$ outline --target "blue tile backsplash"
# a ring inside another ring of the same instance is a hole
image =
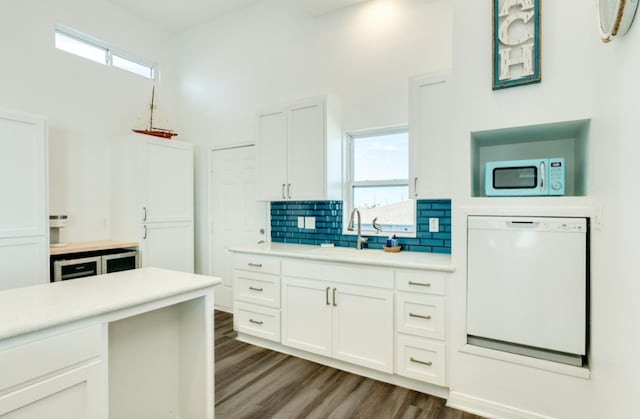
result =
[[[342,201],[289,201],[285,202],[271,202],[271,242],[317,245],[324,243],[331,243],[343,247],[355,247],[356,235],[342,235],[343,205]],[[412,251],[451,254],[451,200],[418,200],[416,204],[417,227],[416,238],[398,238],[403,251]],[[364,235],[369,238],[368,248],[381,249],[386,242],[387,236],[384,232],[379,235]],[[311,216],[316,218],[316,226],[314,230],[297,228],[297,220],[298,216]],[[436,233],[428,233],[429,218],[439,218],[440,232]]]

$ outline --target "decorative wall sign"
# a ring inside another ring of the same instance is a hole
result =
[[[494,0],[493,19],[493,90],[527,84],[541,82],[540,47],[540,0]]]

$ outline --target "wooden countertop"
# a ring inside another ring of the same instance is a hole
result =
[[[92,251],[113,249],[120,248],[125,248],[136,247],[140,244],[137,242],[109,240],[101,240],[97,241],[81,242],[73,243],[69,243],[64,246],[50,246],[50,255],[60,255]]]

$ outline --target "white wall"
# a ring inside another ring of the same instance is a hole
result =
[[[183,34],[179,43],[182,70],[180,83],[182,120],[186,139],[197,144],[196,179],[196,272],[208,271],[206,187],[206,150],[208,146],[254,141],[254,118],[259,109],[315,95],[330,94],[341,101],[344,130],[408,123],[408,76],[451,67],[451,19],[449,2],[444,0],[384,0],[372,1],[313,18],[305,13],[300,3],[294,0],[274,0],[260,3]]]
[[[151,91],[151,81],[124,71],[106,67],[55,49],[54,44],[54,28],[57,23],[79,30],[148,60],[161,63],[162,82],[158,83],[163,103],[168,105],[175,103],[171,80],[174,76],[171,39],[169,35],[107,2],[100,0],[23,0],[3,2],[0,17],[0,48],[3,63],[0,67],[0,108],[44,115],[48,119],[50,160],[50,214],[68,214],[70,223],[62,232],[63,240],[78,241],[110,238],[109,182],[108,139],[128,133],[144,115]],[[169,105],[166,113],[169,118],[174,113]]]
[[[492,92],[491,29],[492,10],[489,3],[454,0],[453,83],[457,113],[453,118],[454,146],[459,152],[452,161],[455,172],[453,198],[453,258],[457,269],[451,287],[450,326],[452,346],[450,350],[452,393],[480,412],[505,417],[624,418],[635,415],[634,401],[639,389],[636,357],[640,347],[634,320],[640,318],[638,299],[640,289],[636,239],[640,233],[640,229],[635,221],[639,194],[633,171],[635,158],[640,152],[637,136],[637,110],[640,103],[640,51],[638,47],[640,28],[635,27],[629,35],[607,46],[600,42],[597,29],[596,1],[571,0],[542,3],[542,83]],[[573,204],[603,206],[603,227],[592,231],[591,244],[591,379],[584,379],[460,352],[466,340],[466,211],[463,206],[494,205],[492,200],[474,200],[470,198],[470,160],[469,135],[472,131],[577,119],[591,118],[587,175],[587,198],[575,200],[567,199],[560,211],[568,211]]]
[[[640,294],[640,267],[638,263],[638,238],[640,234],[640,225],[637,221],[640,204],[640,188],[637,182],[637,158],[640,154],[639,118],[640,98],[640,25],[636,15],[636,22],[628,34],[607,45],[599,43],[595,46],[594,56],[597,84],[594,93],[594,112],[596,116],[593,135],[595,147],[592,162],[597,169],[593,183],[593,192],[602,206],[603,229],[594,233],[593,251],[595,256],[592,268],[597,279],[593,284],[592,297],[595,301],[594,350],[598,351],[602,365],[598,372],[604,384],[596,390],[598,396],[594,417],[624,418],[638,415],[634,408],[640,389],[638,382],[640,367],[637,358],[640,351],[640,337],[636,332],[636,324],[640,316],[640,305],[638,301]]]

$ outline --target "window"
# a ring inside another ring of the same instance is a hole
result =
[[[348,134],[347,139],[349,143],[349,178],[345,209],[347,220],[353,208],[358,208],[361,214],[362,230],[372,233],[374,229],[372,224],[375,217],[382,228],[385,235],[401,233],[415,234],[415,201],[409,198],[409,153],[407,127],[360,131]]]
[[[106,65],[122,69],[149,79],[155,79],[155,66],[133,58],[128,54],[117,51],[107,44],[89,36],[68,28],[64,28],[60,26],[56,26],[55,33],[55,47],[66,52]]]

